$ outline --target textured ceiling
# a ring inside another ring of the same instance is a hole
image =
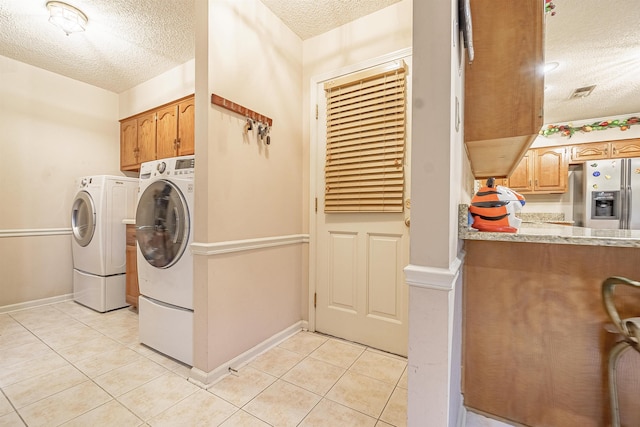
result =
[[[568,122],[581,119],[617,116],[640,112],[640,9],[636,0],[554,0],[556,15],[546,17],[545,62],[559,62],[559,67],[545,75],[545,123]],[[578,99],[568,99],[575,89],[592,85],[597,85],[589,97]]]
[[[402,0],[273,0],[261,0],[270,9],[291,29],[303,40],[323,33],[398,2]]]
[[[89,19],[88,31],[67,36],[49,23],[44,0],[0,0],[0,54],[114,92],[119,93],[194,58],[194,0],[66,0],[85,12]],[[576,121],[587,118],[608,117],[640,112],[640,10],[637,6],[638,0],[608,0],[604,6],[601,0],[554,0],[556,15],[546,17],[546,62],[557,61],[561,65],[545,77],[545,123]],[[395,0],[261,0],[303,40],[322,33],[399,1]],[[588,98],[568,100],[569,96],[574,89],[595,84],[596,88]]]
[[[85,12],[89,20],[86,32],[68,35],[48,22],[48,11],[45,5],[47,0],[0,0],[0,54],[7,57],[118,93],[128,89],[185,62],[194,57],[194,0],[64,0]]]

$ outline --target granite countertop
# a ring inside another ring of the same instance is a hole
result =
[[[459,207],[459,238],[465,240],[503,241],[512,242],[542,243],[580,245],[630,247],[640,248],[640,230],[621,230],[595,229],[544,222],[523,222],[517,233],[489,232],[481,232],[472,228],[468,224],[468,205],[462,203]]]

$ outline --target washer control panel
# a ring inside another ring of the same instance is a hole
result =
[[[189,179],[193,179],[195,168],[195,157],[193,156],[188,156],[169,158],[143,163],[140,170],[140,179],[142,180],[159,177],[165,177],[175,176]]]

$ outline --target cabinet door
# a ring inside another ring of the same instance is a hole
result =
[[[617,158],[640,157],[640,138],[633,139],[621,140],[611,142],[612,150],[612,157]]]
[[[155,113],[150,113],[143,116],[138,116],[138,162],[141,163],[156,159],[156,130]]]
[[[171,105],[157,110],[156,149],[158,159],[177,156],[177,134],[178,124],[177,105]]]
[[[194,136],[194,119],[195,101],[193,97],[178,104],[178,155],[182,156],[185,155],[191,155],[195,153]]]
[[[533,191],[533,184],[532,151],[530,150],[525,154],[512,174],[508,177],[508,187],[518,192],[529,192]]]
[[[594,160],[605,159],[609,158],[610,153],[609,148],[609,142],[598,142],[596,143],[592,143],[582,144],[571,147],[571,160],[579,162],[579,161]]]
[[[534,152],[534,191],[539,192],[566,192],[567,188],[568,170],[568,165],[566,159],[564,148],[558,148],[550,147],[548,148],[540,148],[532,151]]]
[[[136,117],[128,120],[121,122],[120,127],[120,137],[121,141],[120,152],[120,170],[128,170],[135,169],[139,166],[139,162],[137,160],[138,149],[137,144],[137,138],[138,132],[137,121]]]

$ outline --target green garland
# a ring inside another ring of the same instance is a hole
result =
[[[555,5],[552,0],[545,0],[545,12],[551,14],[551,16],[554,16],[556,12],[554,11],[555,7]]]
[[[599,130],[605,130],[618,127],[621,131],[625,131],[628,129],[634,124],[640,123],[640,117],[631,117],[623,120],[602,121],[575,127],[568,124],[562,125],[548,125],[547,128],[543,129],[538,133],[541,135],[547,137],[551,136],[555,134],[559,134],[562,136],[571,137],[576,131],[589,132]]]

